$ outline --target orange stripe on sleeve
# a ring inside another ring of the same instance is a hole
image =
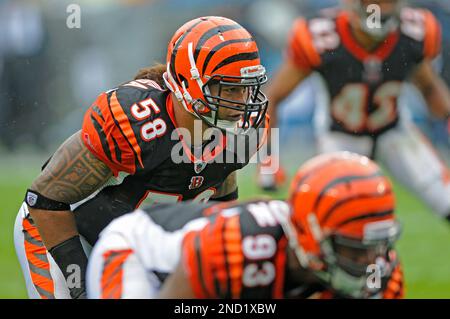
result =
[[[113,115],[110,110],[107,95],[106,93],[102,93],[91,106],[85,114],[82,127],[82,139],[85,145],[91,152],[95,156],[110,168],[114,175],[117,176],[119,171],[124,171],[131,174],[135,173],[135,157],[134,152],[128,143],[125,137],[115,123]]]
[[[321,58],[315,47],[311,34],[308,27],[308,22],[303,19],[297,19],[294,23],[291,33],[289,44],[289,47],[287,51],[289,56],[295,64],[302,68],[307,69],[311,69],[320,66],[321,62]]]
[[[184,239],[183,244],[183,258],[187,276],[190,282],[196,298],[224,298],[231,294],[231,286],[236,284],[229,284],[239,276],[239,270],[229,263],[235,263],[233,251],[236,250],[235,244],[237,238],[232,234],[227,232],[227,227],[231,227],[228,232],[236,226],[232,224],[229,226],[226,222],[226,218],[219,216],[213,223],[208,225],[200,231],[187,234]]]
[[[435,58],[440,53],[441,49],[442,42],[441,33],[441,28],[440,24],[431,12],[427,10],[424,10],[425,24],[425,31],[424,52],[424,56],[431,59]]]
[[[123,285],[123,265],[127,259],[133,252],[131,249],[127,249],[123,250],[114,250],[108,251],[103,255],[104,259],[104,267],[102,273],[101,281],[102,299],[120,299],[122,293]]]
[[[236,299],[240,298],[242,287],[243,268],[244,258],[242,250],[242,239],[240,230],[239,217],[238,215],[231,217],[226,220],[225,232],[224,236],[226,255],[228,266],[228,274],[230,282],[230,288],[231,298]]]
[[[36,227],[27,219],[23,219],[22,225],[24,234],[24,248],[29,267],[31,279],[37,291],[43,299],[54,299],[55,290],[54,289],[54,282],[51,276],[50,269],[50,264],[47,257],[47,251],[44,245]]]
[[[134,133],[128,118],[118,100],[116,92],[114,92],[110,99],[110,104],[111,110],[122,131],[128,140],[137,156],[139,163],[142,167],[144,166],[142,160],[141,154],[142,152]]]
[[[401,264],[398,264],[391,275],[391,277],[383,294],[383,298],[386,299],[400,299],[404,298],[405,290],[404,292],[403,274],[401,266]]]
[[[284,293],[285,273],[287,257],[286,248],[288,243],[287,238],[283,238],[283,239],[279,241],[276,255],[275,259],[276,275],[272,293],[273,298],[280,299],[284,297]]]
[[[201,268],[200,253],[198,245],[199,241],[199,236],[198,232],[191,232],[186,234],[183,240],[183,265],[192,289],[196,298],[207,298],[209,294],[204,284],[203,280],[203,269]]]

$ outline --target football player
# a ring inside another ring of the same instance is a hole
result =
[[[300,18],[295,21],[290,34],[285,60],[268,88],[267,93],[271,106],[271,124],[276,127],[276,106],[313,72],[318,75],[317,101],[315,116],[317,147],[320,153],[343,150],[360,153],[383,162],[394,177],[412,190],[441,217],[450,218],[450,171],[430,144],[414,125],[408,116],[405,106],[398,102],[405,81],[410,79],[422,93],[432,114],[443,119],[450,117],[450,94],[444,82],[434,70],[431,62],[439,54],[441,46],[441,31],[439,23],[429,11],[405,7],[402,0],[348,0],[343,8],[333,13],[307,20]],[[265,188],[276,188],[277,175],[266,174],[260,178],[260,185]]]
[[[157,66],[141,71],[136,79],[99,95],[85,114],[82,129],[66,140],[60,147],[30,187],[17,217],[15,228],[15,246],[26,281],[29,296],[33,298],[85,298],[84,278],[87,265],[87,257],[80,238],[86,239],[88,244],[94,245],[99,233],[111,220],[144,204],[190,200],[198,203],[212,198],[217,201],[235,200],[238,196],[235,171],[245,166],[248,160],[235,146],[244,141],[254,141],[257,148],[263,141],[268,119],[265,115],[268,103],[260,88],[267,80],[265,68],[261,65],[257,45],[249,32],[237,23],[227,18],[210,16],[191,20],[176,31],[168,46],[166,67]],[[75,265],[81,274],[75,284],[68,285],[66,280],[74,280]],[[244,148],[252,155],[257,149]]]
[[[291,185],[289,203],[276,200],[238,203],[202,204],[186,203],[174,205],[168,204],[150,209],[141,209],[114,220],[103,232],[92,252],[88,269],[88,297],[93,298],[324,298],[403,298],[403,277],[398,257],[393,246],[400,234],[400,228],[394,214],[395,202],[391,184],[374,162],[360,155],[343,152],[323,155],[313,159],[300,168]]]

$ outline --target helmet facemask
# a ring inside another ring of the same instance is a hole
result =
[[[341,296],[348,298],[370,298],[375,296],[382,290],[382,285],[373,287],[368,285],[368,275],[375,273],[380,283],[391,275],[397,263],[396,257],[392,255],[394,243],[399,239],[401,231],[400,224],[395,220],[382,221],[365,224],[364,235],[362,240],[344,236],[336,233],[325,235],[320,228],[313,213],[309,217],[310,228],[321,250],[318,255],[306,253],[299,242],[292,239],[298,236],[291,221],[284,223],[283,228],[289,240],[290,246],[293,250],[301,266],[305,269],[310,269],[318,280]]]
[[[324,272],[319,272],[318,276],[327,281],[333,290],[342,295],[353,298],[369,298],[376,295],[381,291],[383,279],[389,278],[396,265],[397,260],[392,258],[391,254],[394,244],[400,236],[401,228],[396,220],[369,223],[365,225],[363,239],[356,239],[337,234],[330,235],[320,244],[326,269]],[[378,277],[379,285],[370,286],[367,277],[372,274]]]
[[[222,17],[208,16],[191,20],[177,30],[169,43],[167,55],[167,71],[164,79],[168,88],[173,92],[186,111],[199,118],[206,124],[226,132],[237,134],[247,134],[251,128],[256,128],[263,122],[268,104],[267,98],[261,91],[261,87],[267,80],[265,68],[261,65],[258,48],[251,34],[235,21]],[[222,94],[231,88],[247,93],[245,97],[237,91],[232,94]]]
[[[246,134],[251,128],[255,129],[259,127],[264,119],[268,105],[268,101],[266,96],[261,90],[261,86],[267,82],[267,77],[263,66],[244,68],[241,72],[241,76],[231,76],[216,74],[212,76],[206,81],[202,87],[202,91],[204,98],[193,101],[193,109],[197,116],[207,123],[210,126],[236,134]],[[233,100],[229,98],[223,93],[229,90],[243,90],[244,99],[240,100]],[[235,118],[228,118],[223,114],[231,110],[236,112],[231,112]],[[253,68],[253,74],[245,71]]]

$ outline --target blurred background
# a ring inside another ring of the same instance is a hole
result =
[[[299,15],[310,16],[320,9],[338,4],[336,0],[83,0],[76,1],[56,0],[0,0],[0,298],[26,298],[25,288],[13,246],[13,223],[26,189],[39,172],[41,165],[67,137],[80,129],[83,115],[98,94],[132,78],[139,69],[157,62],[165,62],[166,46],[174,31],[186,21],[202,15],[222,15],[236,20],[254,35],[259,46],[263,63],[271,74],[282,61],[282,53],[292,21]],[[399,203],[399,214],[406,228],[398,247],[405,263],[408,297],[431,298],[450,298],[450,252],[448,248],[450,241],[450,227],[436,217],[400,185],[395,184]],[[290,174],[307,158],[314,154],[314,135],[312,119],[315,102],[311,83],[307,80],[280,107],[281,149],[284,161]],[[438,149],[447,164],[450,159],[449,139],[444,123],[431,117],[415,89],[411,86],[404,96],[416,122]],[[434,64],[450,85],[450,0],[422,1],[409,1],[412,5],[425,6],[434,12],[443,26],[443,55]],[[254,178],[240,178],[241,198],[254,197],[259,191],[254,184]],[[78,7],[81,14],[80,27],[70,28],[72,15]],[[251,165],[241,172],[241,176],[254,176],[255,167]],[[273,196],[283,197],[286,190],[282,190]]]

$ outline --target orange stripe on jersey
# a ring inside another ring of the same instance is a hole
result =
[[[204,282],[203,274],[203,270],[201,266],[199,246],[199,242],[200,238],[198,232],[190,232],[184,236],[182,247],[183,247],[183,257],[182,259],[184,268],[189,282],[196,298],[207,298],[211,295],[208,291]]]
[[[101,281],[102,299],[120,299],[122,294],[123,284],[123,265],[129,256],[133,251],[130,249],[123,250],[114,250],[108,251],[103,254],[104,260],[104,267],[102,272]]]
[[[216,220],[212,222],[200,231],[188,233],[183,240],[183,260],[185,269],[191,286],[196,298],[239,298],[242,290],[243,255],[239,222],[239,216],[228,217],[218,216]]]
[[[383,293],[383,298],[386,299],[400,299],[404,298],[405,290],[404,292],[403,274],[402,269],[400,264],[398,264],[391,275],[391,277],[389,280],[385,290]]]
[[[55,299],[54,283],[50,271],[50,265],[47,256],[47,251],[44,245],[36,227],[27,219],[23,219],[22,225],[24,236],[24,246],[29,268],[31,278],[34,286],[42,299]]]
[[[285,270],[286,268],[287,251],[286,249],[288,242],[287,238],[283,237],[278,244],[277,252],[275,258],[275,278],[272,295],[273,298],[280,299],[284,297]]]
[[[433,59],[440,53],[442,40],[441,37],[441,27],[439,23],[431,12],[427,10],[423,10],[424,14],[425,24],[425,31],[424,52],[424,56],[427,58]]]
[[[110,100],[110,104],[111,110],[122,131],[128,140],[137,156],[139,162],[142,168],[144,166],[142,161],[141,154],[142,152],[134,133],[128,118],[118,100],[116,92],[114,92],[111,96]]]
[[[228,288],[226,285],[227,278],[227,273],[223,267],[217,267],[217,265],[225,265],[225,260],[223,242],[224,219],[220,217],[212,224],[210,224],[200,231],[196,232],[192,232],[186,235],[183,241],[184,264],[191,286],[196,298],[223,298]]]
[[[228,268],[228,279],[230,283],[230,288],[231,298],[236,299],[240,298],[242,287],[243,266],[244,258],[242,250],[242,240],[240,228],[239,217],[238,215],[228,218],[227,217],[225,228],[224,238],[226,257]]]
[[[113,134],[110,134],[106,135],[106,133],[103,137],[104,141],[100,141],[103,142],[101,152],[102,150],[102,157],[107,157],[111,162],[120,163],[120,160],[118,159],[117,152],[120,152],[120,148],[119,150],[116,149]],[[102,115],[100,115],[96,112],[91,112],[91,114],[90,114],[92,122],[96,126],[96,131],[104,129],[106,125]]]
[[[106,94],[104,93],[100,95],[88,110],[85,115],[82,127],[82,139],[86,147],[98,158],[109,166],[114,166],[109,164],[112,160],[110,152],[110,147],[107,143],[107,137],[106,133],[107,129],[107,122],[105,119],[109,118],[109,114],[107,98]]]
[[[228,297],[230,290],[230,286],[226,251],[225,244],[225,237],[226,219],[222,216],[218,216],[216,220],[202,231],[200,237],[200,246],[202,250],[201,255],[202,259],[203,275],[205,280],[205,284],[210,293],[210,297],[215,298],[224,298]]]
[[[318,67],[321,63],[321,58],[315,47],[311,34],[309,30],[307,21],[303,19],[297,19],[294,23],[291,33],[290,47],[291,57],[294,63],[299,66],[308,69]]]
[[[311,67],[309,63],[307,58],[303,52],[302,48],[299,44],[297,40],[295,35],[292,35],[289,41],[289,47],[287,51],[287,56],[295,65],[301,69],[307,70],[311,69]]]
[[[98,96],[98,97],[85,114],[82,127],[82,139],[86,147],[98,158],[109,167],[116,177],[119,171],[124,171],[133,175],[136,169],[135,164],[135,156],[134,151],[128,143],[126,138],[119,127],[117,126],[110,108],[107,94],[104,93]]]

